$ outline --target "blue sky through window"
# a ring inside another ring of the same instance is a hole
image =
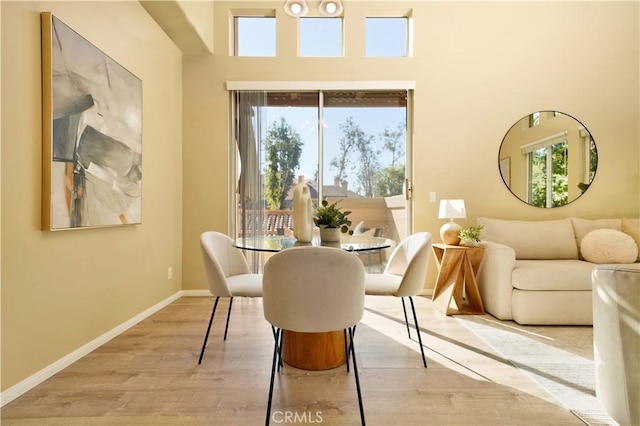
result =
[[[235,30],[237,39],[237,43],[235,56],[264,56],[271,57],[276,56],[276,19],[272,17],[237,17]]]
[[[324,107],[324,119],[325,123],[323,128],[324,144],[324,159],[325,166],[323,180],[324,185],[333,185],[333,176],[336,170],[330,170],[328,166],[332,159],[338,155],[340,138],[344,136],[339,126],[349,117],[353,117],[354,122],[358,123],[365,134],[375,137],[374,151],[382,150],[382,142],[379,135],[387,128],[392,131],[396,129],[399,123],[406,123],[406,109],[401,107],[385,108],[338,108]],[[260,139],[265,140],[268,127],[275,121],[279,121],[280,117],[284,117],[287,121],[300,136],[304,144],[300,166],[300,169],[297,174],[303,174],[307,178],[312,179],[318,167],[318,109],[311,107],[268,107],[266,119],[267,126],[263,126],[263,133]],[[390,156],[383,150],[378,157],[381,167],[389,166],[391,162]],[[350,187],[354,187],[356,180],[354,173],[348,172]]]
[[[343,18],[290,18],[299,20],[300,56],[323,57],[341,57],[343,51],[342,28]],[[366,57],[402,57],[407,55],[408,21],[406,17],[392,18],[366,18]],[[276,17],[236,17],[237,56],[276,56]]]
[[[407,56],[407,18],[366,18],[366,57],[400,57]]]

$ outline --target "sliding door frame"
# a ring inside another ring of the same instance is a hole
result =
[[[406,121],[406,140],[405,153],[406,169],[405,173],[407,180],[405,188],[405,204],[406,222],[405,229],[406,235],[410,235],[413,230],[413,204],[412,200],[414,123],[413,114],[415,81],[228,81],[225,86],[229,94],[229,129],[228,136],[229,144],[228,157],[230,177],[228,194],[229,218],[228,229],[229,235],[235,235],[237,216],[236,212],[237,156],[235,127],[236,113],[233,93],[237,91],[263,91],[267,92],[276,91],[284,92],[291,91],[316,91],[320,92],[329,91],[358,91],[407,90]],[[322,127],[319,123],[320,152],[322,150]],[[323,159],[319,157],[318,162],[322,164]],[[319,119],[323,118],[321,111]]]

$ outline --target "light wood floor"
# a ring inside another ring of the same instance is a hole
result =
[[[2,408],[2,426],[20,425],[264,425],[273,342],[270,328],[262,316],[261,299],[235,299],[227,342],[222,340],[227,301],[221,301],[203,363],[198,366],[197,361],[213,298],[181,298]],[[552,398],[452,317],[447,317],[435,309],[427,298],[415,298],[429,365],[423,368],[417,343],[407,337],[400,300],[392,297],[367,297],[365,316],[356,335],[357,355],[367,424],[376,425],[584,425],[571,412],[557,405]],[[322,372],[309,372],[285,366],[276,379],[273,407],[273,424],[285,424],[285,415],[290,415],[289,424],[355,425],[360,423],[353,374],[342,367]],[[591,327],[530,327],[527,332],[549,336],[555,345],[592,359]],[[496,321],[491,316],[477,316],[478,320]],[[505,326],[515,326],[510,322],[499,322]]]

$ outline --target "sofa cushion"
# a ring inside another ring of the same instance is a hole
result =
[[[631,236],[634,240],[639,250],[637,259],[640,263],[640,219],[636,218],[637,219],[630,219],[623,216],[621,224],[621,231]]]
[[[598,264],[602,264],[609,263],[613,264],[626,263],[634,263],[638,256],[638,247],[632,237],[622,232],[611,229],[600,229],[589,232],[582,240],[581,245],[581,252],[586,261]]]
[[[574,231],[577,247],[580,248],[582,239],[590,232],[594,230],[606,228],[621,231],[621,219],[597,219],[593,220],[574,217],[570,217],[570,218]],[[580,252],[579,251],[579,259],[585,259]]]
[[[483,225],[481,239],[499,243],[509,246],[514,249],[517,259],[578,259],[578,250],[575,240],[573,228],[570,219],[566,219],[542,221],[531,221],[505,220],[485,218],[478,218],[477,223]]]
[[[591,291],[591,274],[595,265],[588,262],[577,260],[517,260],[516,265],[512,273],[512,285],[515,289],[534,291]]]
[[[513,289],[512,302],[513,320],[521,324],[532,325],[592,325],[593,321],[592,302],[591,304],[592,291],[526,291]]]

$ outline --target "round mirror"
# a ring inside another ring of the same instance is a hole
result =
[[[556,111],[538,111],[523,117],[510,128],[503,139],[499,153],[499,169],[503,180],[508,189],[523,202],[536,207],[547,208],[563,206],[579,198],[588,188],[595,176],[597,165],[597,152],[595,143],[590,133],[582,123],[570,115]]]

